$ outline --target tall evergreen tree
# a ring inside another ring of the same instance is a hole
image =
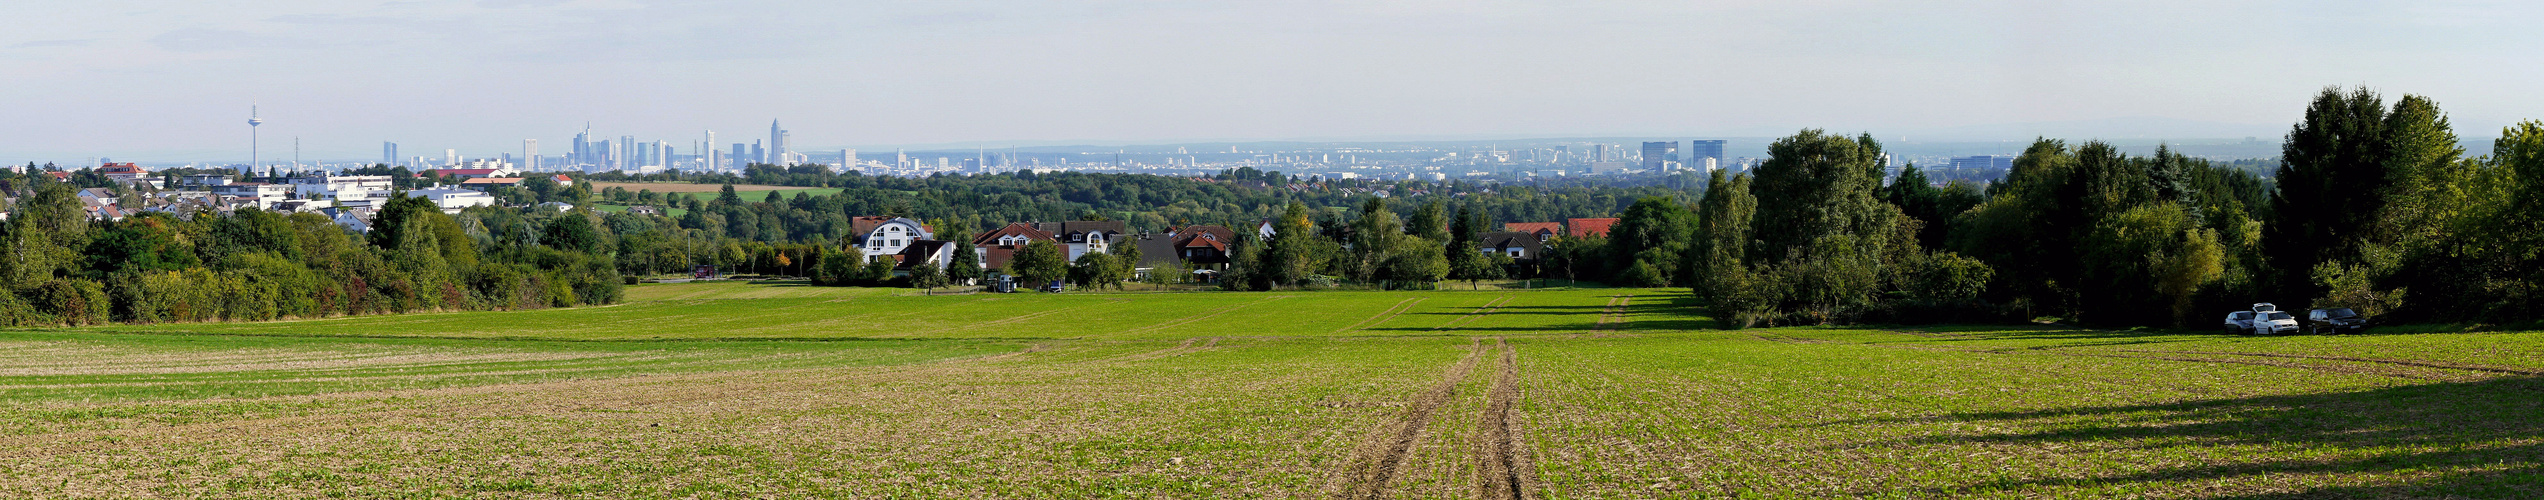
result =
[[[2334,87],[2324,89],[2307,108],[2304,118],[2286,136],[2273,204],[2274,222],[2264,227],[2270,234],[2265,244],[2278,278],[2278,291],[2308,298],[2321,295],[2322,289],[2311,282],[2313,268],[2338,256],[2355,254],[2374,215],[2382,211],[2393,151],[2381,96],[2362,87],[2347,91]]]

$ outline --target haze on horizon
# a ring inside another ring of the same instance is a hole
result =
[[[722,144],[764,137],[771,118],[784,120],[800,150],[959,142],[1160,142],[1318,138],[1649,136],[1776,136],[1806,127],[1910,137],[2038,122],[2177,121],[2276,138],[2323,85],[2366,85],[2393,96],[2412,92],[2437,99],[2466,138],[2489,137],[2516,120],[2544,117],[2544,67],[2532,63],[2544,5],[2500,1],[2190,2],[1733,2],[1369,1],[1229,2],[1174,1],[714,2],[635,0],[507,0],[369,3],[283,0],[235,4],[110,0],[6,4],[0,39],[0,161],[116,159],[245,161],[249,104],[261,105],[264,158],[284,157],[297,136],[309,158],[375,158],[384,139],[418,152],[454,148],[471,157],[518,151],[522,139],[538,139],[554,155],[589,120],[598,136],[687,143],[712,128]]]

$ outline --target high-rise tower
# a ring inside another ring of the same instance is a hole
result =
[[[1642,144],[1642,154],[1641,159],[1643,168],[1659,172],[1675,167],[1679,163],[1678,154],[1678,143],[1674,141],[1647,141]]]
[[[257,128],[263,123],[258,117],[257,106],[252,104],[251,109],[251,119],[247,121],[251,128],[251,160],[249,163],[249,171],[253,172],[258,162],[257,152],[258,146]]]
[[[523,162],[521,166],[523,171],[539,171],[541,166],[541,161],[538,150],[537,139],[526,139],[524,142]]]
[[[789,134],[781,126],[778,120],[773,119],[770,131],[770,138],[767,144],[765,156],[761,159],[763,163],[782,165],[786,162],[791,151],[787,140]]]
[[[591,131],[589,121],[582,133],[576,135],[567,158],[567,164],[579,167],[593,163],[591,152],[590,135]]]
[[[395,165],[399,162],[398,147],[397,143],[384,141],[383,146],[383,158],[381,163],[384,165]]]
[[[1685,165],[1692,169],[1710,169],[1721,168],[1724,160],[1724,140],[1690,140],[1685,155]]]

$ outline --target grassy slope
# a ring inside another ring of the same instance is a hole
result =
[[[1539,497],[2104,497],[2539,496],[2544,470],[2544,333],[2259,337],[2007,327],[1712,331],[1673,293],[1627,290],[909,296],[899,291],[712,283],[631,287],[629,304],[604,308],[0,333],[0,495],[362,496],[390,495],[1087,497],[1332,496],[1367,488],[1371,462],[1393,463],[1381,490],[1397,497],[1475,497],[1504,457],[1525,465],[1524,489]],[[1495,452],[1495,402],[1508,402],[1515,457]],[[1512,392],[1498,392],[1500,355],[1510,354]],[[1602,314],[1628,294],[1621,318]]]

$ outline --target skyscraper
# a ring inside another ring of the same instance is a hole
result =
[[[702,145],[702,151],[705,155],[703,159],[705,164],[703,168],[710,171],[721,169],[722,165],[717,160],[717,155],[718,151],[714,146],[715,140],[713,130],[704,131],[705,139]]]
[[[1679,163],[1678,154],[1678,145],[1676,141],[1642,142],[1642,166],[1646,169],[1659,171],[1675,167]]]
[[[638,153],[641,146],[630,136],[621,136],[618,142],[620,151],[616,154],[617,161],[613,162],[611,169],[623,171],[631,170],[639,163]]]
[[[772,158],[769,154],[769,148],[765,145],[757,141],[752,145],[751,157],[754,158],[756,163],[767,164],[772,162]]]
[[[1685,154],[1686,164],[1692,167],[1703,167],[1707,164],[1706,159],[1711,159],[1713,164],[1718,168],[1722,164],[1725,157],[1723,152],[1725,141],[1721,140],[1691,140]]]
[[[729,167],[737,171],[750,157],[748,145],[740,143],[733,143],[731,147],[730,162],[736,163]]]
[[[536,139],[526,139],[524,142],[524,149],[523,153],[524,161],[521,169],[524,171],[540,171],[541,163]]]
[[[383,159],[381,164],[386,165],[396,165],[398,162],[398,147],[396,143],[383,141]]]
[[[766,146],[766,155],[762,158],[763,163],[778,164],[785,163],[790,152],[787,141],[789,133],[782,129],[778,121],[773,118],[770,133],[770,138]]]
[[[586,128],[580,133],[575,136],[567,161],[570,165],[587,166],[594,163],[590,139],[590,126],[588,122]]]
[[[841,153],[842,158],[839,171],[844,172],[856,168],[858,164],[856,157],[856,150],[852,148],[850,149],[843,149]]]

